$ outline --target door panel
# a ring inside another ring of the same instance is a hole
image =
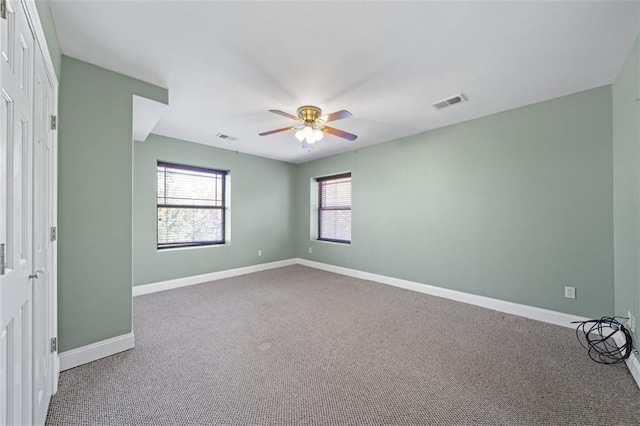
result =
[[[54,335],[52,320],[53,304],[52,283],[53,262],[49,230],[52,224],[52,203],[53,179],[52,168],[53,160],[52,145],[53,135],[50,125],[50,119],[53,107],[53,85],[48,76],[42,56],[38,53],[35,58],[34,99],[34,140],[33,205],[33,267],[37,276],[33,281],[34,322],[33,327],[34,338],[33,343],[34,423],[39,424],[44,423],[53,388],[53,355],[49,343]]]
[[[17,0],[7,0],[7,19],[0,22],[0,32],[2,36],[0,64],[1,87],[0,120],[0,244],[4,244],[5,264],[0,270],[0,391],[0,424],[32,424],[32,390],[32,291],[30,279],[32,268],[32,214],[31,210],[32,188],[31,148],[32,144],[32,92],[34,39],[22,4]]]

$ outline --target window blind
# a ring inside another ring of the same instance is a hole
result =
[[[225,244],[225,183],[227,172],[219,170],[161,162],[157,162],[157,245],[158,249],[178,247],[220,244]]]
[[[351,243],[351,173],[343,174],[319,178],[316,179],[318,184],[318,239],[320,240],[344,243]]]

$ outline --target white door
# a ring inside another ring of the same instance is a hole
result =
[[[53,391],[54,358],[55,354],[51,347],[51,341],[55,331],[52,323],[53,303],[53,265],[50,230],[52,225],[53,197],[53,134],[51,128],[51,118],[53,107],[53,85],[47,71],[42,54],[39,50],[35,56],[34,81],[34,103],[33,120],[34,124],[33,197],[33,267],[34,271],[33,290],[33,406],[33,424],[44,424],[50,399]]]
[[[7,0],[6,19],[0,20],[1,43],[0,62],[1,89],[0,98],[0,252],[4,246],[4,259],[0,259],[0,350],[0,424],[19,425],[32,423],[32,291],[30,277],[32,270],[32,156],[32,113],[33,53],[34,39],[21,3],[17,0]]]

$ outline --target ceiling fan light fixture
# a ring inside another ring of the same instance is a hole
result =
[[[303,133],[304,135],[307,139],[313,136],[313,128],[309,125],[305,125],[305,126],[303,129]]]
[[[298,140],[298,141],[302,142],[305,138],[305,136],[302,130],[298,130],[295,134],[295,136]]]
[[[324,134],[323,133],[320,129],[316,128],[313,131],[313,135],[316,142],[321,140],[322,139]]]

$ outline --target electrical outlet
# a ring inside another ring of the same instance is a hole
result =
[[[565,286],[565,298],[574,299],[576,299],[576,288],[574,287],[569,286]]]
[[[260,257],[262,256],[262,250],[258,250],[257,254],[259,258]]]
[[[308,249],[308,253],[311,254],[312,253],[312,249],[310,246]]]

